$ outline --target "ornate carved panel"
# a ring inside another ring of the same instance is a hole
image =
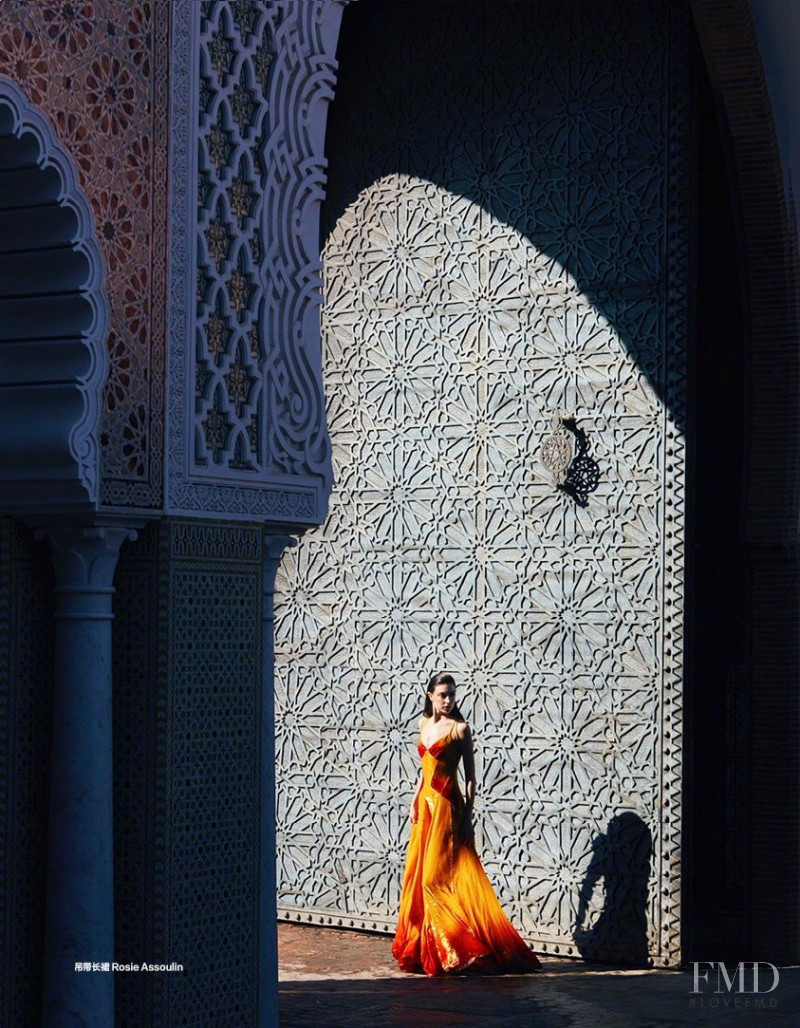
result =
[[[342,4],[281,0],[173,4],[173,124],[177,127],[172,161],[175,244],[173,263],[170,417],[175,429],[169,438],[170,510],[213,512],[316,524],[323,518],[330,481],[330,457],[321,386],[319,323],[319,206],[322,196],[324,126],[333,79],[333,52]]]
[[[232,472],[259,472],[265,465],[262,428],[264,418],[263,385],[260,371],[265,355],[262,320],[263,294],[260,272],[263,250],[261,231],[264,179],[263,150],[270,126],[267,96],[275,53],[275,31],[281,10],[274,4],[210,2],[201,4],[200,39],[198,161],[196,377],[193,461],[194,468]]]
[[[0,72],[16,82],[30,101],[49,116],[58,139],[70,153],[93,210],[99,243],[106,263],[106,292],[111,310],[108,336],[109,368],[101,427],[102,501],[105,505],[159,507],[162,497],[164,373],[166,287],[165,260],[167,194],[167,95],[170,4],[121,0],[89,0],[77,3],[0,3]]]
[[[186,974],[153,975],[120,983],[116,996],[116,1024],[210,1023],[234,1026],[257,1023],[261,968],[262,758],[262,651],[263,549],[261,527],[164,520],[123,551],[119,565],[115,631],[115,872],[116,944],[120,961],[139,961],[135,954],[153,953],[152,960],[184,963]]]
[[[340,80],[329,128],[330,188],[326,211],[324,361],[336,480],[328,521],[286,556],[277,586],[276,705],[278,763],[279,903],[285,916],[391,930],[396,913],[407,834],[406,807],[417,771],[414,741],[424,682],[434,669],[452,669],[478,740],[480,852],[509,914],[542,951],[671,963],[679,960],[684,388],[688,282],[688,26],[682,3],[354,4],[346,16],[339,48]],[[554,418],[568,436],[570,462],[559,481],[552,473]]]

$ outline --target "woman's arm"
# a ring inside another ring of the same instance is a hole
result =
[[[474,833],[472,822],[472,812],[476,790],[476,778],[472,735],[468,724],[463,723],[463,730],[460,725],[458,735],[461,740],[462,750],[463,769],[465,780],[465,808],[461,828],[461,836],[463,840],[468,842],[472,840]]]
[[[416,824],[418,817],[418,802],[420,793],[423,785],[424,777],[421,772],[411,803],[409,816],[412,824]]]
[[[417,823],[418,818],[418,800],[424,781],[424,776],[421,770],[420,774],[410,807],[409,817],[412,825]],[[420,734],[427,717],[422,716],[419,722],[419,728]]]

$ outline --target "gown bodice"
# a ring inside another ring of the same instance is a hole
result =
[[[461,742],[453,736],[454,724],[449,731],[428,748],[423,742],[421,728],[418,743],[418,750],[421,760],[424,786],[432,789],[452,802],[458,802],[461,798],[457,780],[458,766],[461,756]]]

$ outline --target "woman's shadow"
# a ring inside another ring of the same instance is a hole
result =
[[[644,821],[634,812],[623,812],[610,820],[605,834],[599,833],[592,843],[593,855],[579,891],[579,901],[573,939],[581,955],[588,960],[637,966],[648,966],[651,962],[648,951],[647,917],[648,885],[652,847],[651,835]],[[602,911],[593,923],[585,925],[596,886],[603,879],[605,895]]]

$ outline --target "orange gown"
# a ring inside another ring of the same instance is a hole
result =
[[[526,973],[540,969],[539,961],[506,918],[472,843],[459,838],[464,802],[458,786],[457,773],[462,747],[451,731],[428,750],[419,738],[418,748],[422,761],[423,783],[418,800],[418,821],[412,825],[401,896],[399,917],[392,952],[402,970],[437,975],[470,971],[482,973]]]

